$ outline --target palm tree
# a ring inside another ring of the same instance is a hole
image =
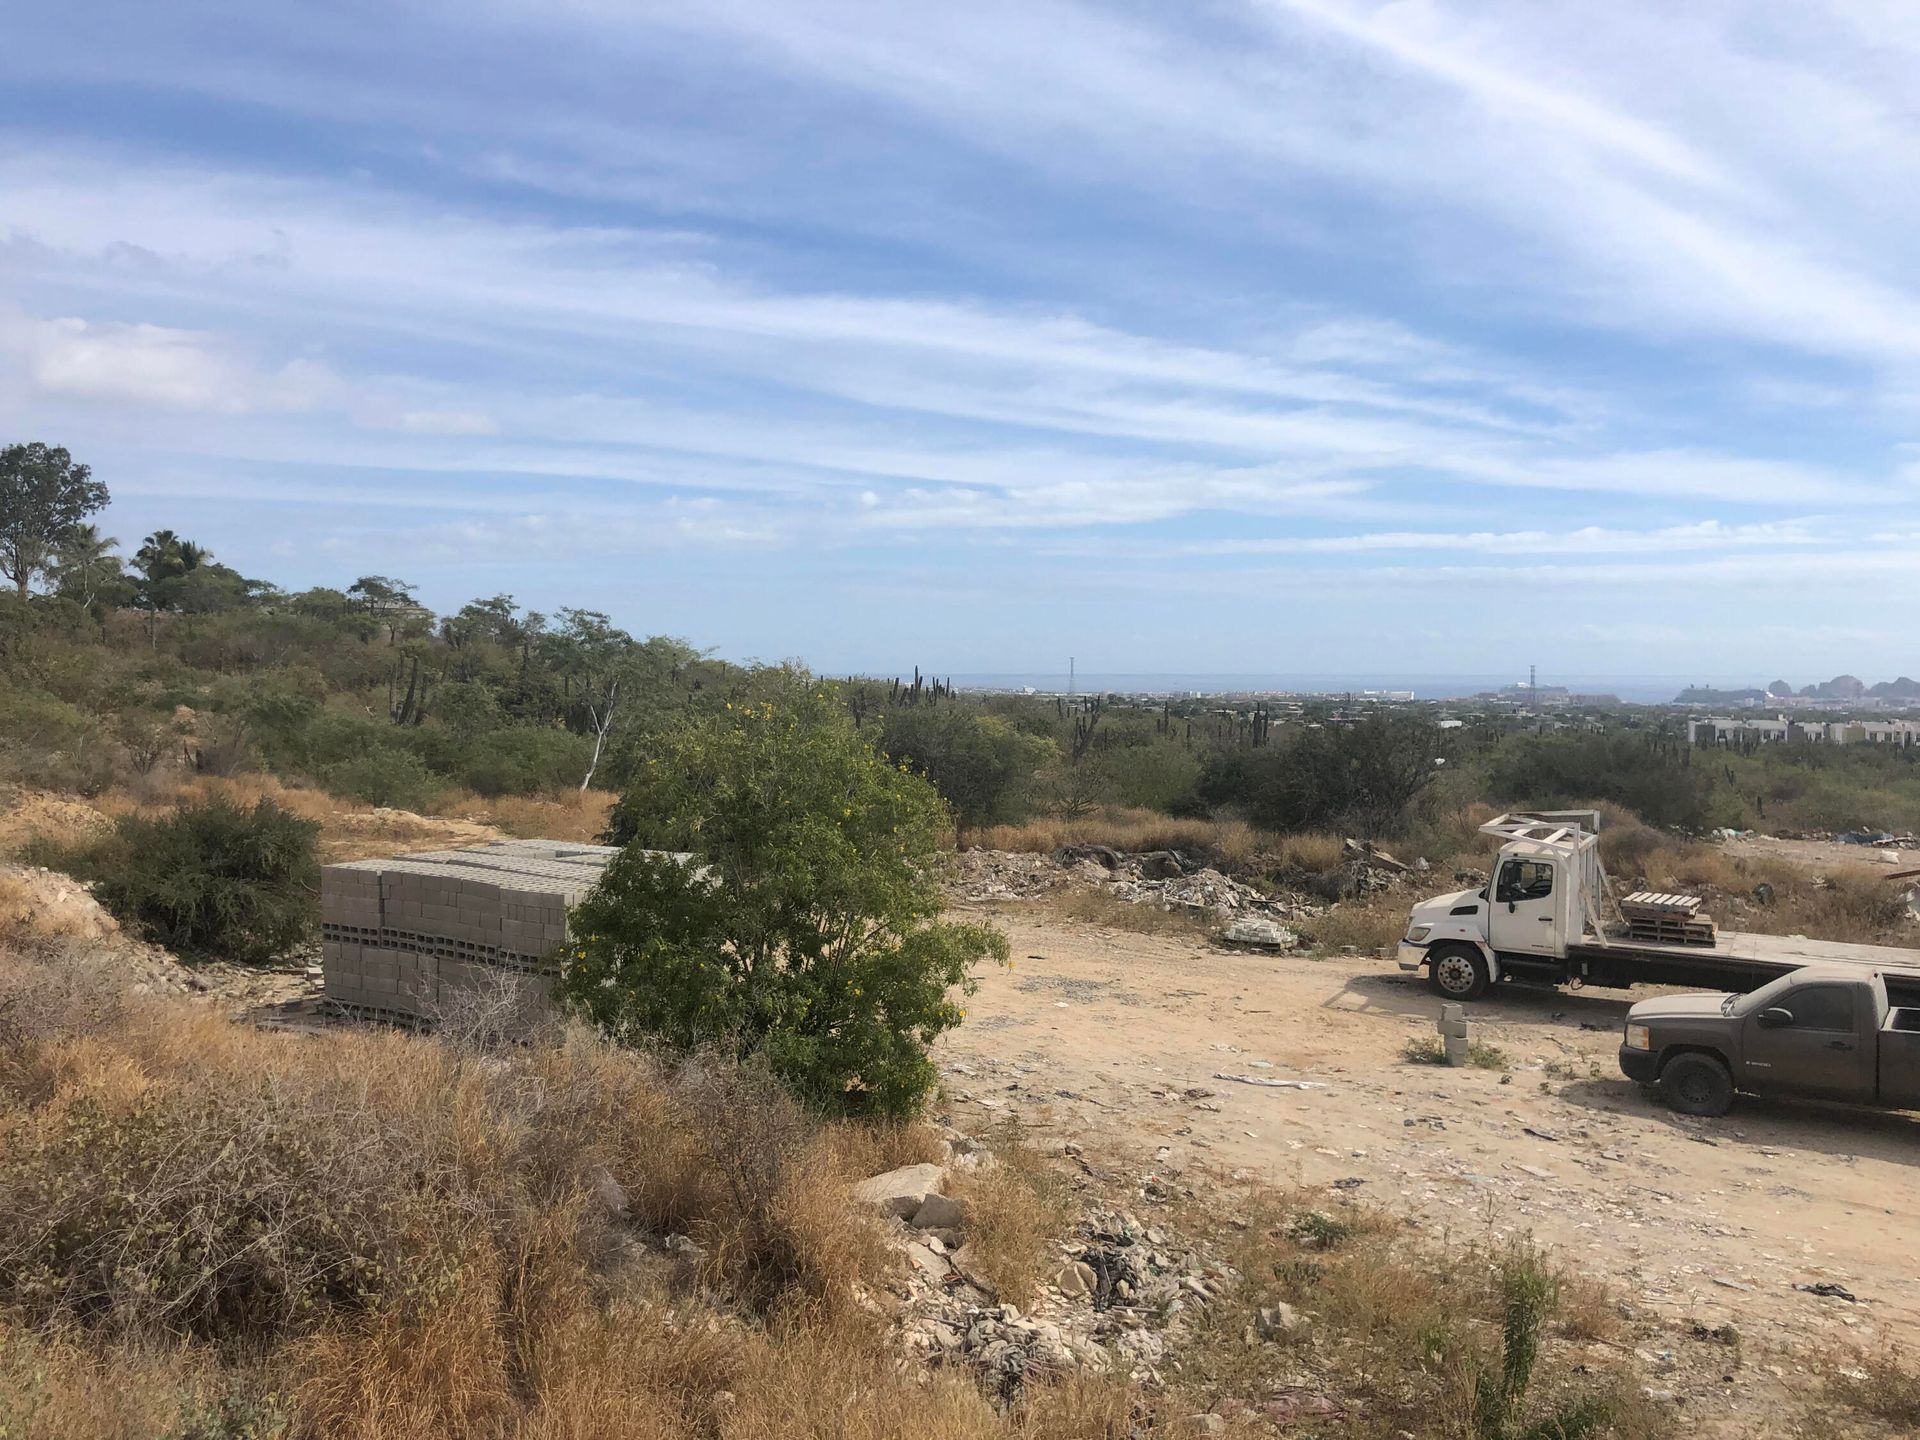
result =
[[[177,577],[200,567],[212,558],[210,550],[193,542],[184,539],[169,529],[161,529],[149,535],[136,553],[135,561],[150,584]]]
[[[91,607],[101,582],[117,571],[118,561],[112,553],[119,545],[117,538],[101,536],[97,525],[82,523],[69,528],[56,546],[54,558],[57,585],[61,590],[74,589],[83,607]]]

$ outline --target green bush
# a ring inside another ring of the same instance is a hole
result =
[[[552,728],[510,727],[481,734],[456,752],[450,765],[454,780],[488,797],[512,794],[531,794],[576,787],[591,761],[592,741],[587,737]]]
[[[980,926],[943,923],[934,865],[949,828],[947,809],[928,781],[879,757],[830,690],[794,686],[785,698],[690,722],[666,735],[616,809],[609,837],[627,847],[574,917],[580,940],[567,964],[561,988],[574,1007],[612,1034],[690,1049],[712,1043],[761,1058],[805,1103],[827,1112],[899,1116],[913,1112],[937,1082],[927,1045],[962,1018],[951,992],[970,987],[970,970],[982,958],[1006,959],[1005,937]],[[648,850],[698,851],[696,867]]]
[[[308,936],[317,910],[318,876],[316,845],[318,826],[263,800],[251,810],[218,799],[156,819],[125,816],[111,836],[82,852],[50,859],[93,885],[94,893],[113,915],[149,939],[186,958],[227,958],[258,963],[274,957]]]
[[[336,795],[374,805],[413,810],[422,809],[445,784],[414,752],[394,746],[384,746],[327,766],[319,771],[318,778],[324,788]]]

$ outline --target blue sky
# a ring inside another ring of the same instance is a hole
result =
[[[67,444],[114,490],[107,528],[128,542],[164,524],[246,571],[296,586],[397,573],[441,608],[502,590],[544,610],[574,603],[741,658],[805,657],[824,670],[1093,671],[1650,673],[1793,678],[1920,673],[1920,292],[1915,275],[1920,8],[1895,0],[1557,6],[1529,0],[1254,0],[1220,3],[465,0],[459,4],[23,3],[0,25],[0,436]]]

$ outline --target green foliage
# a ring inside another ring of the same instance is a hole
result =
[[[1694,753],[1685,744],[1633,732],[1563,733],[1513,736],[1492,755],[1487,774],[1489,795],[1495,802],[1550,809],[1603,799],[1629,808],[1650,823],[1665,828],[1699,829],[1711,822],[1708,766],[1694,764]]]
[[[318,773],[323,786],[332,793],[372,805],[411,810],[422,810],[444,783],[414,752],[396,745],[382,745],[322,767]]]
[[[450,759],[447,771],[456,782],[488,797],[544,793],[575,786],[591,760],[591,740],[564,730],[526,727],[507,727],[483,732],[458,749]]]
[[[945,703],[888,709],[883,722],[880,745],[887,757],[908,765],[931,781],[950,805],[961,829],[1024,820],[1031,798],[1034,773],[1055,757],[1055,748],[1047,739],[1021,732],[1002,718]]]
[[[897,1116],[912,1113],[931,1091],[937,1078],[926,1047],[962,1017],[951,991],[970,989],[970,971],[983,957],[1006,961],[1005,938],[980,926],[945,923],[933,867],[947,830],[947,810],[928,782],[879,756],[829,689],[792,685],[781,699],[690,721],[665,736],[615,810],[610,838],[627,847],[574,918],[581,939],[561,983],[570,1003],[610,1033],[687,1049],[710,1042],[759,1057],[806,1102],[823,1111]],[[698,852],[695,868],[649,850]]]
[[[185,807],[163,818],[124,817],[107,839],[79,853],[56,857],[60,867],[91,883],[100,902],[122,922],[183,957],[266,962],[308,935],[318,906],[317,826],[264,800],[250,810],[222,801]]]
[[[0,448],[0,574],[15,583],[17,598],[26,599],[32,579],[48,569],[55,554],[87,518],[107,506],[108,492],[104,483],[92,479],[89,466],[74,463],[67,449],[30,441]]]
[[[1254,824],[1281,831],[1344,829],[1372,837],[1403,821],[1434,782],[1444,734],[1427,718],[1413,713],[1375,712],[1348,725],[1282,726],[1273,742],[1254,749],[1220,750],[1210,759],[1199,787],[1201,797],[1214,806],[1238,806]]]

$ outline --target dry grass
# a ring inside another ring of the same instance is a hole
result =
[[[1205,939],[1210,932],[1208,920],[1198,912],[1184,908],[1163,909],[1155,905],[1124,900],[1102,889],[1061,889],[1027,903],[1034,910],[1056,921],[1071,921],[1135,933],[1198,941]]]
[[[1266,861],[1275,871],[1291,871],[1314,875],[1326,874],[1340,868],[1346,861],[1345,842],[1340,835],[1324,832],[1304,832],[1281,836],[1273,840],[1267,851]]]
[[[494,827],[513,837],[540,838],[593,843],[604,833],[617,795],[604,790],[570,791],[550,796],[505,796],[486,798],[469,791],[451,790],[437,796],[432,807],[437,815]]]
[[[983,827],[968,834],[968,843],[982,848],[1044,854],[1072,844],[1099,844],[1130,853],[1169,849],[1208,852],[1231,864],[1245,864],[1273,843],[1272,837],[1243,822],[1172,818],[1150,810],[1110,808],[1077,818],[1051,817],[1032,820],[1024,824]]]
[[[1348,1433],[1387,1435],[1400,1428],[1423,1436],[1486,1436],[1485,1385],[1502,1372],[1501,1335],[1511,1328],[1516,1291],[1525,1291],[1537,1303],[1528,1320],[1540,1351],[1503,1433],[1561,1433],[1525,1427],[1582,1409],[1606,1418],[1605,1433],[1627,1440],[1671,1434],[1670,1421],[1641,1398],[1631,1376],[1595,1365],[1580,1333],[1599,1323],[1592,1298],[1525,1242],[1452,1244],[1421,1238],[1384,1212],[1342,1203],[1328,1209],[1322,1193],[1277,1191],[1256,1195],[1245,1208],[1245,1228],[1223,1228],[1215,1239],[1245,1282],[1199,1320],[1195,1345],[1182,1356],[1183,1400],[1202,1410],[1232,1396],[1256,1408],[1267,1396],[1275,1371],[1363,1411]],[[1305,1321],[1298,1334],[1269,1342],[1259,1337],[1258,1313],[1284,1301]]]
[[[1828,1395],[1854,1410],[1895,1427],[1903,1435],[1920,1434],[1920,1372],[1891,1347],[1877,1351],[1834,1355],[1823,1368],[1828,1377]]]
[[[1412,1037],[1403,1045],[1401,1056],[1404,1063],[1443,1066],[1448,1064],[1444,1040],[1437,1035]],[[1504,1072],[1511,1068],[1510,1057],[1497,1046],[1487,1042],[1470,1041],[1467,1054],[1467,1063],[1469,1067]]]
[[[1059,1175],[1028,1146],[1016,1120],[1000,1126],[990,1138],[993,1165],[969,1175],[956,1175],[950,1192],[963,1199],[968,1210],[964,1269],[988,1286],[1000,1301],[1024,1306],[1056,1265],[1052,1244],[1071,1225],[1074,1209],[1072,1197]]]
[[[43,1005],[0,1049],[0,1425],[30,1440],[131,1440],[152,1435],[581,1440],[635,1436],[918,1440],[926,1435],[1090,1439],[1123,1433],[1141,1398],[1123,1379],[1029,1386],[1009,1411],[992,1406],[960,1371],[929,1377],[899,1367],[862,1295],[884,1292],[878,1231],[846,1202],[851,1177],[938,1151],[926,1126],[822,1126],[803,1115],[763,1076],[725,1064],[667,1065],[582,1036],[495,1052],[398,1034],[345,1033],[317,1041],[256,1032],[184,1003],[98,995]],[[1040,1172],[1011,1144],[1007,1163],[977,1184],[979,1263],[1012,1290],[1028,1282],[1041,1232],[1059,1221]],[[47,993],[43,967],[0,956],[0,997]],[[696,1263],[662,1253],[661,1240],[679,1233],[701,1247]],[[623,1190],[627,1216],[609,1213],[609,1180]]]
[[[1395,945],[1406,932],[1411,897],[1407,894],[1385,890],[1360,899],[1343,902],[1300,922],[1299,927],[1318,951],[1337,951],[1350,946],[1360,955],[1373,955]]]

